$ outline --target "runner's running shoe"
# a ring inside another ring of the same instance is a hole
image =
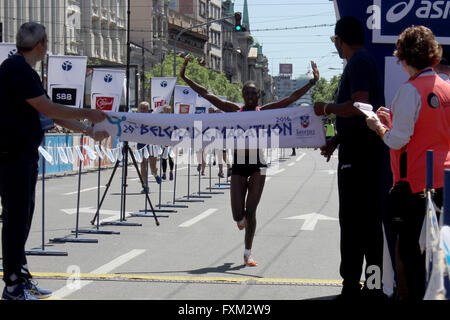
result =
[[[244,255],[244,261],[246,265],[250,267],[254,267],[258,265],[258,262],[254,259],[253,255],[248,256]]]
[[[237,226],[239,230],[243,230],[246,226],[246,219],[244,218],[242,223],[240,223],[240,221],[235,222],[237,223]]]

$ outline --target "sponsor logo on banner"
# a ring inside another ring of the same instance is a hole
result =
[[[301,124],[303,128],[307,128],[309,126],[310,122],[309,115],[305,115],[300,117]]]
[[[163,81],[160,83],[161,87],[165,88],[166,87],[167,87],[168,84],[167,81]]]
[[[112,111],[114,103],[114,98],[112,97],[96,97],[95,106],[96,104],[96,109],[110,111]]]
[[[157,109],[155,108],[161,107],[167,104],[166,100],[162,97],[160,96],[156,96],[158,97],[153,97],[154,108]]]
[[[313,129],[306,129],[310,126],[311,122],[310,116],[309,114],[305,114],[305,115],[300,116],[300,122],[301,126],[306,130],[297,129],[296,131],[296,135],[297,137],[306,138],[311,138],[315,136],[316,135],[316,131]]]
[[[180,106],[179,113],[182,114],[189,114],[190,110],[190,105],[188,104],[180,104]]]
[[[370,15],[367,21],[368,28],[373,30],[373,43],[395,43],[399,34],[405,29],[412,25],[425,25],[430,28],[434,32],[437,41],[441,44],[450,44],[450,28],[441,27],[444,20],[447,24],[450,16],[450,0],[442,1],[418,0],[390,1],[374,0],[372,5],[367,8],[367,13]]]
[[[187,89],[185,89],[181,92],[183,92],[183,94],[187,95],[191,92]]]
[[[110,74],[106,74],[104,78],[104,81],[107,83],[111,83],[113,79],[113,76]]]
[[[52,92],[52,101],[56,103],[67,105],[75,106],[76,104],[76,98],[77,90],[72,88],[54,88]]]
[[[62,68],[65,71],[69,71],[71,70],[73,66],[71,61],[65,61],[64,63],[63,61]]]
[[[196,107],[195,110],[195,114],[201,114],[206,113],[206,107]]]

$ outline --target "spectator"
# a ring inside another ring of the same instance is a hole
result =
[[[396,42],[396,50],[394,54],[402,65],[404,70],[410,77],[408,81],[400,87],[392,103],[390,110],[386,108],[380,108],[377,112],[378,117],[367,118],[367,125],[378,134],[391,151],[391,167],[393,172],[394,184],[402,180],[407,182],[412,193],[409,203],[404,203],[403,221],[398,229],[397,248],[397,266],[404,266],[396,271],[400,280],[404,280],[405,288],[402,287],[403,281],[399,281],[399,292],[401,300],[417,301],[423,299],[425,292],[425,254],[421,253],[419,246],[419,239],[426,210],[426,202],[423,191],[426,187],[426,153],[429,149],[433,150],[434,158],[433,168],[434,200],[438,208],[442,207],[443,201],[443,191],[444,169],[450,168],[450,84],[440,78],[432,67],[441,60],[442,51],[431,30],[423,26],[412,26],[403,31]]]

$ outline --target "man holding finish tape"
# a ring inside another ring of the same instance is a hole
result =
[[[328,140],[326,146],[321,148],[322,154],[329,160],[334,151],[339,145],[338,162],[338,181],[341,260],[340,273],[343,279],[343,288],[339,300],[353,300],[363,298],[384,298],[382,288],[370,289],[366,282],[361,290],[360,282],[364,259],[366,260],[365,276],[366,280],[371,276],[370,269],[376,266],[379,271],[378,275],[381,279],[383,256],[383,244],[381,198],[381,175],[384,147],[379,141],[379,137],[370,130],[365,122],[365,116],[353,105],[356,101],[370,104],[376,108],[384,104],[384,94],[376,64],[373,58],[364,48],[364,32],[360,21],[353,17],[344,17],[337,22],[335,29],[335,35],[331,37],[341,58],[347,60],[338,88],[336,103],[315,102],[314,109],[316,114],[326,116],[332,113],[336,114],[336,135]]]
[[[16,38],[18,53],[5,60],[0,67],[0,137],[0,191],[1,203],[3,208],[2,245],[4,276],[5,287],[2,296],[3,300],[33,300],[45,298],[51,295],[51,291],[38,288],[31,278],[25,255],[25,246],[29,233],[34,209],[35,191],[38,173],[38,162],[39,158],[38,149],[44,136],[44,130],[50,128],[53,124],[53,120],[58,124],[76,132],[81,132],[97,140],[101,140],[107,137],[108,133],[103,131],[94,133],[92,127],[86,126],[77,120],[86,119],[93,123],[98,123],[107,118],[106,114],[99,110],[73,108],[54,103],[49,99],[38,75],[34,69],[36,63],[44,58],[47,52],[47,38],[45,26],[34,22],[24,23],[19,29]]]

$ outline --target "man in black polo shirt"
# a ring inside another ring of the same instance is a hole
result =
[[[335,35],[332,39],[339,53],[340,57],[347,60],[347,64],[344,70],[339,84],[336,103],[315,102],[314,108],[317,115],[336,114],[336,136],[328,140],[326,145],[320,149],[328,161],[339,144],[338,168],[339,216],[341,235],[340,239],[341,255],[340,273],[343,278],[343,288],[340,298],[360,298],[362,293],[372,297],[383,297],[381,286],[383,255],[383,240],[381,210],[380,206],[381,188],[381,172],[383,152],[384,147],[379,138],[366,125],[365,117],[353,106],[354,102],[370,103],[376,109],[384,104],[384,93],[375,61],[363,47],[364,43],[364,33],[360,22],[355,17],[344,17],[338,21],[335,27]],[[360,282],[364,258],[366,262],[366,282],[362,292]],[[373,274],[377,279],[372,279]],[[368,283],[367,279],[373,280]]]
[[[38,169],[38,148],[44,136],[44,130],[52,120],[61,125],[77,132],[82,132],[99,141],[108,136],[106,132],[98,132],[94,134],[91,127],[86,127],[76,119],[87,119],[94,123],[102,122],[107,116],[102,111],[96,110],[72,108],[53,103],[48,97],[42,85],[39,77],[33,68],[37,62],[45,57],[47,49],[47,39],[45,27],[33,22],[23,24],[19,29],[16,38],[17,54],[5,60],[0,67],[0,194],[3,208],[2,245],[4,276],[5,287],[1,299],[18,300],[32,300],[49,296],[51,292],[37,287],[31,280],[25,256],[25,246],[30,229],[34,209],[35,191]]]

